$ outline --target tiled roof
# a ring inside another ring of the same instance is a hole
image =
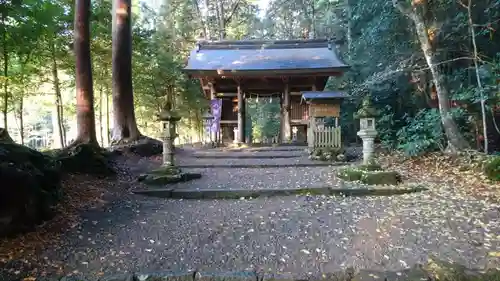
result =
[[[337,56],[334,50],[335,46],[329,41],[325,39],[315,39],[311,40],[262,41],[232,41],[200,42],[195,50],[191,52],[185,71],[250,71],[267,70],[334,69],[341,69],[347,67]]]
[[[349,96],[343,92],[337,91],[305,91],[303,92],[302,93],[302,99],[308,101],[306,100],[323,99],[334,99],[345,98]]]

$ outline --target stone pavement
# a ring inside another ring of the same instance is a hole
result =
[[[307,156],[306,147],[280,147],[281,152],[270,147],[244,149],[239,151],[223,151],[219,149],[211,149],[193,152],[186,157],[180,157],[179,165],[183,166],[183,171],[200,173],[203,175],[202,179],[190,182],[176,184],[171,187],[176,188],[188,187],[202,189],[220,188],[229,189],[283,189],[328,186],[334,186],[338,183],[334,179],[335,169],[330,166],[315,167],[319,164],[326,164],[322,162],[309,160]],[[206,168],[188,168],[194,165],[206,165]],[[272,167],[254,168],[259,165]],[[298,164],[305,165],[301,167],[293,166]],[[278,158],[273,156],[287,157],[289,158]],[[240,158],[242,157],[258,157],[256,158]],[[196,158],[201,155],[206,158]],[[248,166],[241,169],[241,165]],[[282,151],[284,149],[290,149],[287,151]],[[234,168],[236,164],[239,168]]]

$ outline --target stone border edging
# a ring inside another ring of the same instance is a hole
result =
[[[194,165],[196,164],[190,165],[177,165],[176,167],[183,169],[196,168],[254,168],[275,168],[298,167],[321,167],[336,166],[349,165],[349,162],[333,162],[328,163],[301,163],[279,164],[247,164],[225,165],[216,164]]]
[[[266,159],[283,158],[281,159],[288,158],[297,158],[304,157],[304,155],[210,155],[208,154],[204,155],[200,154],[196,155],[196,154],[192,156],[192,158],[201,159]]]
[[[138,182],[141,182],[145,184],[156,185],[161,185],[172,184],[191,181],[192,180],[201,179],[202,175],[198,173],[182,173],[177,177],[173,177],[169,178],[168,176],[162,177],[161,178],[161,175],[157,175],[157,177],[162,179],[157,182],[155,182],[154,174],[141,174],[137,179]],[[149,177],[154,177],[150,179]]]
[[[241,152],[265,152],[278,151],[283,152],[300,151],[304,151],[309,147],[305,146],[300,147],[294,146],[278,146],[276,147],[257,147],[237,148],[231,148],[219,149],[219,151],[228,152],[236,152],[234,153]]]
[[[132,193],[143,195],[163,198],[180,199],[230,199],[251,198],[295,195],[325,195],[348,196],[386,196],[420,192],[428,189],[422,187],[404,188],[397,189],[393,188],[362,188],[356,189],[324,187],[316,187],[314,188],[271,189],[201,189],[179,188],[170,188],[148,189],[136,190]]]

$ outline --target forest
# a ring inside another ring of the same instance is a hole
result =
[[[499,23],[498,1],[432,1],[414,1],[410,4],[394,1],[269,1],[266,11],[259,11],[258,3],[244,0],[199,2],[174,0],[160,3],[132,2],[132,36],[131,40],[132,72],[131,84],[127,84],[127,96],[133,96],[135,106],[133,126],[138,128],[135,133],[158,137],[159,128],[155,118],[168,96],[172,96],[178,111],[183,113],[180,134],[186,139],[199,138],[202,115],[207,105],[201,95],[197,81],[188,80],[181,72],[189,52],[199,38],[222,39],[256,39],[337,38],[338,54],[353,68],[341,79],[330,79],[327,89],[343,89],[352,96],[345,102],[342,119],[344,134],[349,142],[355,142],[356,123],[352,115],[364,96],[370,95],[381,112],[379,137],[383,147],[403,150],[411,155],[446,149],[449,144],[461,149],[468,147],[490,152],[499,150],[498,100],[499,42],[497,31]],[[5,1],[2,5],[2,103],[3,126],[18,143],[47,148],[64,148],[76,137],[75,60],[72,47],[74,10],[72,1]],[[116,100],[117,87],[112,80],[113,66],[111,1],[92,1],[90,18],[91,60],[94,110],[97,140],[104,146],[124,138],[123,133],[112,134],[113,125],[122,122]],[[115,66],[119,69],[120,59],[115,59]]]

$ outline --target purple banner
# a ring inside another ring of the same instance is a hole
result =
[[[218,133],[220,129],[221,112],[222,106],[222,99],[212,99],[210,103],[211,109],[211,113],[213,117],[213,121],[211,127],[211,132],[214,133]]]

